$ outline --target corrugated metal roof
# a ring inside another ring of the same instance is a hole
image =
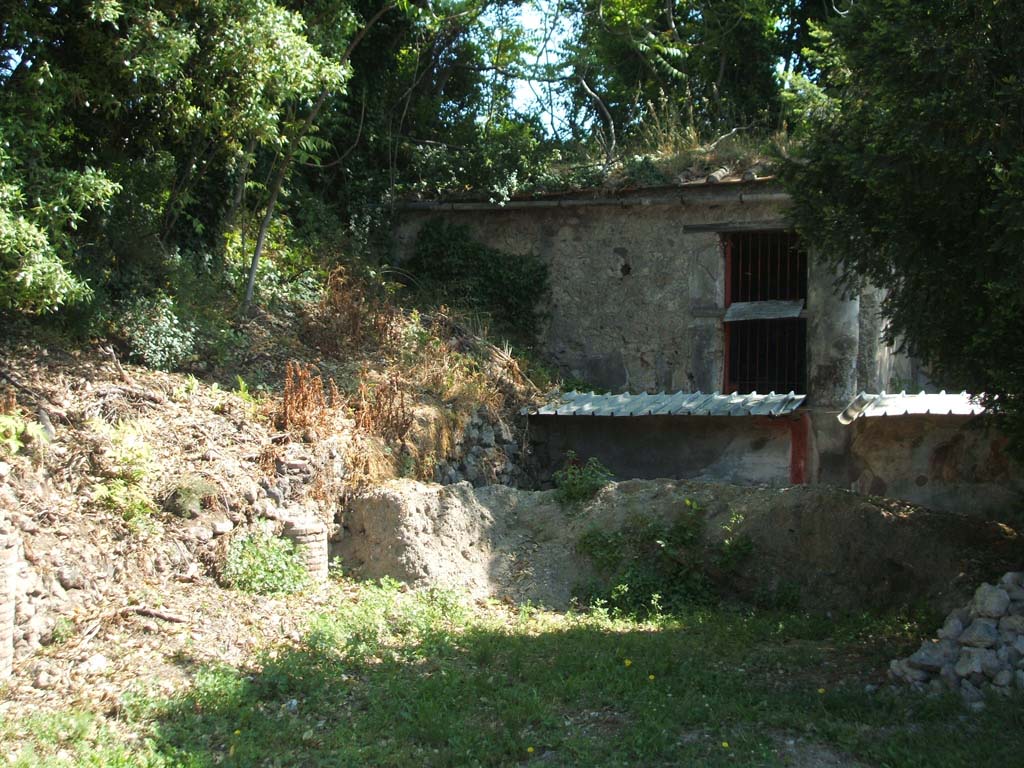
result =
[[[986,409],[979,402],[979,396],[974,396],[964,392],[948,394],[944,391],[930,394],[923,391],[917,394],[908,394],[904,392],[871,394],[862,392],[836,417],[842,424],[846,425],[861,417],[899,416],[910,415],[951,415],[966,416],[982,414]]]
[[[728,308],[724,316],[724,321],[729,322],[755,320],[764,320],[794,318],[799,318],[804,308],[804,299],[798,300],[776,300],[745,302],[734,302]]]
[[[672,394],[599,394],[572,391],[561,395],[559,399],[538,409],[524,409],[522,413],[531,415],[578,416],[654,416],[661,415],[684,416],[778,416],[789,414],[802,404],[807,395],[791,393],[785,394],[751,394],[689,393],[679,392]]]

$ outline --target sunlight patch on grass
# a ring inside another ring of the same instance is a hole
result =
[[[140,698],[123,707],[121,726],[146,735],[148,747],[95,741],[94,752],[129,765],[516,765],[536,760],[561,765],[786,765],[795,749],[811,749],[868,764],[955,766],[971,756],[977,764],[1008,764],[1021,747],[1019,701],[992,702],[984,714],[968,716],[954,697],[927,698],[912,693],[865,692],[864,680],[925,631],[911,616],[836,619],[736,608],[705,608],[640,622],[592,611],[554,613],[537,608],[471,604],[459,593],[437,589],[406,592],[396,581],[362,586],[312,622],[302,643],[267,650],[250,668],[213,667],[202,670],[191,689],[173,699]],[[63,741],[51,732],[40,731],[32,737],[45,755]]]

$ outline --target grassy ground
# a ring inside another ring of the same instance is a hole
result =
[[[892,657],[906,651],[930,629],[934,618],[868,617],[838,621],[781,613],[718,608],[638,622],[598,611],[564,614],[468,603],[445,591],[403,592],[397,584],[367,585],[313,621],[302,644],[268,649],[250,668],[199,668],[192,688],[174,700],[147,695],[145,682],[124,697],[120,710],[103,716],[86,714],[40,715],[25,722],[0,724],[0,741],[23,745],[19,755],[3,748],[13,765],[178,766],[381,766],[560,765],[853,766],[1016,766],[1024,748],[1024,715],[1020,699],[992,702],[982,715],[968,714],[955,699],[865,688]]]

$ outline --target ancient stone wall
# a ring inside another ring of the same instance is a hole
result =
[[[395,232],[397,261],[412,256],[417,232],[428,219],[439,216],[469,226],[475,239],[512,255],[535,252],[544,258],[550,269],[551,297],[545,309],[549,316],[541,341],[547,355],[564,373],[601,389],[616,391],[714,391],[723,389],[724,363],[725,263],[718,225],[777,228],[785,222],[785,198],[764,184],[741,192],[738,185],[705,185],[668,197],[646,198],[640,193],[625,196],[616,204],[543,204],[477,209],[403,209]],[[844,299],[833,290],[835,273],[811,252],[808,292],[808,375],[810,400],[818,405],[844,406],[856,392],[859,355],[871,359],[878,339],[860,340],[859,299]]]
[[[12,673],[14,654],[14,642],[18,548],[18,539],[12,528],[8,529],[6,520],[0,520],[0,682]]]

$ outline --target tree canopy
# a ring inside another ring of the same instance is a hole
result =
[[[806,80],[803,103],[807,117],[800,159],[788,166],[787,179],[799,228],[820,253],[843,267],[848,285],[867,279],[888,291],[883,307],[890,336],[931,367],[935,379],[947,387],[988,393],[988,401],[1006,413],[1019,438],[1024,432],[1024,154],[1024,10],[1016,3],[949,0],[923,4],[907,0],[860,0],[818,36],[818,84]]]
[[[523,27],[520,0],[201,0],[88,0],[51,4],[11,0],[0,18],[0,311],[52,316],[87,333],[131,335],[141,318],[160,318],[162,336],[188,346],[222,335],[209,309],[303,292],[337,262],[381,261],[388,203],[398,195],[476,190],[499,202],[524,186],[569,177],[573,183],[597,183],[614,163],[642,165],[652,123],[675,149],[712,147],[716,136],[742,130],[763,146],[784,145],[791,160],[785,173],[799,227],[818,250],[844,268],[850,285],[863,278],[890,290],[884,308],[891,336],[930,365],[938,381],[999,397],[998,408],[1019,414],[1024,378],[1024,204],[1024,11],[1011,2],[864,0],[840,4],[803,0],[557,0],[536,6],[550,15],[544,31]],[[546,113],[524,107],[516,92],[526,80],[544,91]],[[558,57],[538,65],[536,52],[550,44],[555,15],[563,19]],[[164,352],[151,359],[168,366],[181,356]],[[570,129],[555,130],[554,110]]]

